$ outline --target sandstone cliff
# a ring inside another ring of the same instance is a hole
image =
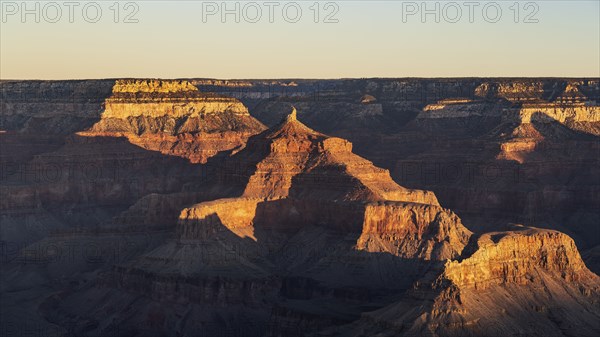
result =
[[[324,294],[334,294],[328,318],[312,327],[319,328],[342,313],[348,302],[345,292],[352,293],[351,297],[369,296],[379,301],[386,301],[377,291],[380,286],[402,292],[432,266],[459,255],[471,235],[455,214],[440,207],[432,192],[404,189],[391,179],[388,171],[377,168],[370,162],[352,153],[351,143],[316,132],[298,121],[294,110],[279,125],[250,138],[245,147],[215,159],[222,160],[223,167],[219,180],[213,183],[221,189],[239,185],[243,188],[230,188],[231,197],[198,203],[181,210],[174,239],[147,253],[104,274],[102,282],[70,295],[67,300],[76,302],[103,287],[115,288],[106,305],[117,305],[119,299],[116,294],[122,291],[140,294],[151,292],[155,301],[172,299],[205,307],[205,311],[217,313],[205,306],[229,306],[243,304],[246,316],[251,307],[257,306],[259,311],[268,310],[274,304],[258,305],[266,297],[278,297],[277,292],[305,294],[308,307],[292,305],[278,310],[277,318],[268,318],[272,322],[289,319],[294,316],[312,316]],[[124,214],[123,223],[130,223],[138,208],[153,208],[144,219],[160,219],[171,210],[169,199],[155,195],[143,199]],[[248,171],[241,173],[234,168],[241,162]],[[96,310],[84,304],[88,314]],[[57,312],[69,309],[61,304]],[[358,307],[353,309],[352,317],[357,314]],[[277,327],[270,332],[283,331]],[[380,274],[376,281],[373,273]]]
[[[462,252],[472,233],[464,227],[456,214],[433,205],[408,205],[396,202],[388,202],[381,204],[371,204],[366,207],[362,232],[357,243],[357,248],[372,252],[385,252],[405,258],[417,258],[427,260],[445,260],[457,257]]]
[[[219,120],[214,118],[233,118],[237,115],[249,117],[247,108],[239,101],[230,97],[201,93],[190,82],[184,81],[140,80],[118,80],[113,88],[112,95],[106,99],[101,117],[101,121],[92,127],[91,131],[102,132],[131,132],[139,135],[147,132],[152,133],[164,132],[172,135],[185,132],[206,132],[226,130],[227,125],[217,124]],[[234,131],[243,131],[244,125],[239,122],[238,129]],[[260,125],[256,121],[253,126]]]
[[[219,95],[201,93],[189,81],[139,80],[117,80],[113,88],[112,95],[106,99],[100,121],[95,124],[86,132],[79,134],[83,135],[126,136],[130,142],[149,150],[158,151],[162,153],[187,158],[192,162],[204,162],[219,152],[241,146],[249,136],[263,130],[263,125],[250,116],[246,107],[239,101],[233,98]]]
[[[2,81],[0,151],[2,174],[1,196],[3,259],[3,316],[15,322],[53,324],[66,334],[126,336],[220,334],[257,336],[354,335],[496,336],[501,335],[598,336],[598,278],[585,267],[598,269],[598,153],[600,80],[592,79],[351,79],[347,80],[187,80]],[[508,221],[559,229],[507,228]],[[285,118],[293,104],[298,115]],[[267,131],[252,116],[273,127]]]
[[[64,299],[48,305],[56,309],[55,320],[62,321],[72,313],[67,303],[78,303],[83,319],[98,314],[98,308],[122,307],[122,295],[142,297],[151,303],[177,302],[159,311],[166,317],[162,326],[180,325],[182,332],[194,330],[193,325],[172,313],[176,306],[194,305],[201,315],[224,318],[230,314],[232,324],[239,325],[244,318],[253,317],[259,321],[259,334],[301,336],[308,331],[336,335],[438,335],[492,336],[519,333],[553,335],[560,331],[581,335],[594,335],[597,331],[599,279],[585,267],[572,239],[556,231],[527,228],[477,235],[465,228],[457,215],[441,207],[432,192],[404,189],[391,179],[389,172],[354,154],[350,142],[317,132],[298,121],[295,110],[275,126],[251,137],[244,146],[211,159],[210,163],[219,166],[218,178],[205,187],[206,191],[227,191],[218,198],[182,207],[173,237],[154,249],[103,273],[98,281],[66,295]],[[144,213],[141,223],[172,216],[177,203],[188,203],[195,198],[204,199],[209,196],[179,194],[146,197],[123,214],[123,224],[137,223],[131,216]],[[91,304],[84,301],[102,291],[104,298]],[[130,326],[140,315],[119,321],[120,326]],[[365,310],[359,303],[370,302],[377,311]],[[303,326],[301,330],[290,330],[289,325]],[[228,307],[227,314],[216,308]],[[136,326],[138,334],[147,329]],[[584,310],[586,315],[573,315]]]
[[[383,336],[455,336],[495,336],[517,334],[532,336],[595,336],[599,330],[600,305],[598,301],[600,289],[600,278],[585,267],[571,238],[555,231],[518,227],[513,231],[489,233],[481,236],[465,249],[461,258],[447,262],[441,275],[434,279],[429,277],[417,282],[405,300],[377,311],[365,314],[361,320],[351,326],[337,331],[343,335],[377,334]]]
[[[17,240],[19,244],[26,238],[34,240],[42,235],[56,231],[83,231],[114,226],[113,222],[123,223],[125,227],[139,225],[139,219],[146,217],[151,228],[164,228],[175,222],[179,210],[172,201],[156,207],[175,214],[169,221],[162,217],[151,219],[153,212],[130,214],[114,218],[146,194],[179,192],[184,185],[193,181],[197,185],[206,180],[211,169],[191,166],[189,162],[196,163],[203,162],[220,152],[242,145],[250,135],[261,131],[264,127],[247,113],[247,109],[237,100],[220,95],[202,94],[189,81],[145,80],[100,80],[93,81],[1,81],[2,107],[0,143],[1,171],[1,209],[8,214],[2,234],[7,241]],[[30,226],[30,222],[44,224],[40,226]],[[177,132],[170,128],[178,123]]]
[[[324,135],[309,128],[297,120],[295,110],[272,129],[250,138],[243,150],[233,154],[225,163],[220,179],[225,182],[237,179],[248,179],[243,196],[255,198],[280,198],[285,197],[367,201],[384,200],[403,201],[433,204],[437,204],[437,200],[431,192],[407,189],[398,185],[391,179],[389,171],[375,167],[372,163],[352,153],[352,144],[345,140]]]

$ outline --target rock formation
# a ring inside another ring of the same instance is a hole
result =
[[[594,336],[600,331],[599,310],[600,277],[586,269],[571,238],[559,232],[519,226],[512,231],[487,233],[481,236],[463,251],[461,258],[446,263],[442,274],[435,279],[424,279],[416,283],[405,300],[376,311],[365,314],[361,320],[339,331],[344,335],[370,335],[375,334],[383,336],[413,335],[432,336],[498,336],[502,335],[553,336]]]
[[[124,80],[88,81],[2,81],[0,208],[3,253],[1,330],[25,332],[32,323],[58,335],[170,336],[183,335],[314,336],[415,336],[594,336],[599,334],[600,291],[598,271],[598,154],[600,81],[596,79],[459,79],[263,80]],[[271,126],[268,130],[252,116]]]
[[[239,83],[198,81],[199,88],[216,92],[236,92],[236,97],[248,105],[252,114],[269,126],[276,124],[282,111],[292,103],[298,108],[298,114],[308,126],[353,141],[355,153],[370,159],[378,166],[390,170],[391,176],[403,186],[432,190],[443,205],[458,213],[469,229],[480,233],[501,229],[508,223],[517,223],[560,230],[567,233],[575,239],[585,258],[591,257],[600,237],[596,224],[600,221],[598,183],[598,155],[600,82],[597,78],[579,79],[516,79],[372,79],[328,81],[295,81],[297,85],[293,90],[283,81],[266,83],[258,80]],[[377,98],[376,104],[361,104],[360,100],[366,94]],[[369,115],[366,110],[381,105],[381,114]]]
[[[468,239],[469,231],[464,228],[456,216],[440,207],[432,192],[406,189],[396,184],[391,178],[388,171],[377,168],[370,162],[352,153],[352,144],[342,139],[329,137],[313,130],[298,121],[295,108],[280,124],[271,129],[250,138],[245,148],[225,159],[219,182],[222,185],[242,180],[244,186],[241,196],[202,203],[183,210],[180,215],[179,234],[181,239],[209,239],[207,233],[220,226],[241,237],[249,237],[256,241],[262,240],[257,235],[263,231],[275,231],[294,232],[306,227],[320,224],[331,230],[360,233],[364,235],[357,243],[357,249],[390,253],[407,258],[416,257],[440,259],[456,256],[462,249]],[[246,167],[242,175],[231,168]]]
[[[457,215],[441,207],[431,192],[404,189],[394,182],[387,172],[354,154],[348,141],[319,133],[301,124],[294,109],[280,124],[250,138],[245,147],[215,159],[224,166],[215,184],[231,191],[230,197],[199,203],[182,209],[174,238],[128,263],[118,265],[102,276],[100,282],[84,287],[51,305],[58,314],[51,315],[59,322],[71,313],[67,303],[75,303],[85,316],[99,315],[98,307],[121,307],[122,292],[139,296],[151,293],[150,300],[158,302],[174,301],[180,305],[196,305],[204,316],[230,317],[233,327],[250,317],[259,321],[259,335],[302,335],[308,332],[353,335],[353,331],[369,335],[376,333],[386,335],[409,334],[495,336],[486,329],[510,333],[532,330],[522,318],[506,318],[500,327],[491,320],[481,318],[483,314],[497,315],[516,305],[501,295],[512,291],[523,293],[520,305],[544,308],[569,300],[573,306],[559,310],[588,310],[585,317],[566,317],[561,324],[578,325],[573,331],[588,334],[598,331],[594,319],[600,316],[597,300],[600,287],[599,278],[585,267],[573,242],[568,236],[555,231],[519,228],[512,231],[491,233],[476,237],[462,225]],[[179,324],[182,333],[191,331],[192,325],[173,315],[174,307],[169,306],[160,311],[166,318],[160,329]],[[356,297],[369,299],[383,309],[366,313],[348,300]],[[86,304],[82,301],[103,289],[110,289],[103,301]],[[129,327],[137,318],[128,318],[120,310],[118,326]],[[477,304],[480,291],[486,291],[491,303],[485,308]],[[317,314],[321,304],[330,308],[326,314]],[[304,327],[298,331],[289,331],[289,324]],[[553,332],[558,328],[546,324],[544,332]],[[135,333],[147,333],[147,328],[135,327]],[[389,300],[398,296],[404,299],[397,303]],[[227,315],[214,307],[227,307]],[[388,289],[383,297],[377,291]],[[259,318],[269,312],[271,317]]]
[[[243,196],[257,198],[305,197],[308,193],[313,198],[372,201],[381,200],[406,201],[433,204],[438,205],[437,201],[431,192],[406,189],[398,185],[391,179],[389,171],[375,167],[368,161],[352,153],[352,144],[346,140],[326,136],[307,127],[296,119],[295,110],[274,128],[249,139],[244,149],[231,157],[225,164],[220,179],[225,182],[234,179],[241,167],[249,180],[246,186]],[[293,179],[298,181],[297,188],[292,187]]]
[[[239,101],[230,97],[201,93],[189,81],[127,80],[117,80],[113,88],[112,96],[107,99],[101,118],[90,130],[80,135],[125,136],[132,143],[147,149],[186,158],[195,163],[200,162],[204,163],[210,157],[221,151],[228,150],[242,145],[247,137],[263,130],[264,126],[249,115],[247,108]]]
[[[376,292],[381,285],[402,292],[429,267],[447,259],[459,256],[471,234],[451,211],[441,208],[432,192],[405,189],[394,182],[387,171],[377,168],[370,162],[352,153],[350,142],[330,137],[309,128],[297,120],[296,112],[292,111],[280,124],[249,139],[245,147],[221,158],[223,170],[215,184],[223,189],[241,184],[242,188],[231,188],[231,197],[199,203],[181,210],[175,238],[129,263],[117,266],[102,277],[102,282],[73,293],[66,302],[77,301],[104,287],[118,290],[111,293],[108,302],[118,306],[120,290],[142,294],[147,291],[153,293],[153,300],[160,301],[175,297],[205,307],[205,311],[217,313],[207,307],[216,304],[229,306],[244,303],[241,316],[248,316],[250,308],[257,305],[264,296],[275,296],[281,287],[294,291],[295,283],[307,278],[320,286],[320,292],[342,291],[345,287],[357,287],[359,292],[384,300]],[[346,300],[342,297],[333,301],[332,319],[340,313]],[[292,306],[285,310],[290,314],[309,314],[304,308]],[[259,306],[259,311],[270,311],[278,301]],[[232,169],[239,163],[250,169],[241,174]],[[321,296],[308,296],[311,307],[318,304]],[[212,290],[214,286],[231,290],[219,295]],[[377,281],[371,279],[371,272],[381,273]],[[156,195],[140,204],[155,203]],[[314,240],[314,247],[305,247],[306,240]],[[97,308],[85,306],[84,312],[90,313]],[[411,272],[401,271],[409,266],[417,269]],[[69,309],[60,303],[58,312]],[[351,266],[340,261],[355,261]],[[136,205],[127,212],[135,213]],[[377,270],[388,266],[389,271]],[[192,328],[185,324],[184,331]]]

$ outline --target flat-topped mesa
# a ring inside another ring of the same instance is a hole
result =
[[[557,231],[525,227],[521,227],[514,231],[485,233],[477,241],[474,246],[469,248],[466,254],[472,254],[467,258],[461,261],[452,261],[447,264],[444,275],[455,284],[460,287],[466,287],[478,289],[485,289],[498,284],[515,284],[522,285],[539,282],[540,273],[549,273],[557,276],[569,282],[578,281],[594,280],[597,292],[600,288],[600,279],[588,270],[582,260],[573,240],[567,235]]]
[[[252,198],[281,198],[290,197],[302,199],[344,200],[349,201],[398,201],[422,203],[438,205],[437,200],[432,192],[406,189],[395,183],[391,178],[389,171],[374,166],[372,162],[352,153],[352,144],[346,140],[325,135],[309,128],[297,119],[296,111],[294,109],[279,125],[250,138],[245,148],[229,157],[221,174],[224,181],[235,177],[244,179],[246,186],[242,196]],[[244,168],[241,176],[239,168]]]
[[[417,121],[420,121],[436,119],[448,119],[471,118],[473,117],[478,118],[482,117],[489,118],[501,117],[503,105],[497,104],[491,104],[487,102],[479,101],[463,98],[459,98],[457,99],[449,100],[447,99],[439,101],[435,103],[426,105],[416,117]]]
[[[518,119],[523,123],[539,122],[543,123],[554,122],[558,122],[563,124],[592,123],[600,123],[600,105],[587,97],[582,92],[580,87],[583,83],[575,82],[569,82],[561,94],[549,102],[528,103],[523,105],[519,111]]]
[[[571,123],[600,123],[600,105],[589,104],[585,103],[556,103],[547,103],[525,104],[519,110],[517,120],[522,123],[530,123],[535,122],[546,123],[557,122],[562,124]]]
[[[516,120],[523,123],[540,122],[544,123],[551,122],[558,122],[563,124],[586,123],[595,123],[600,122],[600,107],[594,98],[587,97],[582,88],[586,88],[593,84],[582,81],[569,81],[564,84],[564,90],[557,87],[554,90],[559,93],[558,95],[552,94],[543,99],[540,97],[530,100],[520,100],[523,104],[518,111]],[[514,120],[515,116],[509,113],[504,116],[510,120]]]
[[[598,299],[600,295],[600,277],[586,268],[571,237],[556,231],[520,226],[511,231],[487,233],[470,242],[457,260],[446,262],[442,274],[436,277],[426,277],[416,282],[408,297],[392,305],[366,314],[352,329],[372,336],[384,326],[390,333],[378,334],[382,336],[396,336],[397,330],[407,335],[431,335],[422,332],[435,330],[435,336],[498,336],[523,334],[529,336],[595,336],[600,328]],[[562,327],[557,335],[555,325]]]
[[[175,118],[188,117],[195,117],[204,114],[228,112],[238,114],[248,115],[248,110],[242,103],[235,98],[212,94],[202,93],[188,81],[158,80],[117,80],[113,90],[113,94],[105,101],[105,109],[101,118],[125,118],[143,116],[156,118],[161,117],[171,117]]]
[[[185,80],[172,80],[168,81],[155,79],[156,80],[125,79],[121,79],[116,81],[112,91],[114,94],[121,93],[138,93],[142,92],[153,93],[164,93],[183,92],[187,91],[194,92],[198,90],[193,84]]]
[[[194,85],[184,80],[117,80],[113,87],[112,95],[106,99],[100,121],[79,135],[98,136],[126,136],[130,142],[147,149],[186,158],[193,162],[204,162],[221,151],[226,151],[244,144],[248,137],[264,130],[265,126],[251,116],[242,102],[232,97],[200,92]]]

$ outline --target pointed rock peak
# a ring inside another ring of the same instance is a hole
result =
[[[297,118],[297,112],[296,108],[292,106],[292,111],[286,117],[282,119],[281,123],[275,127],[271,129],[271,131],[267,138],[278,138],[285,137],[304,138],[310,136],[315,137],[326,138],[327,136],[313,130],[301,122]]]
[[[292,112],[286,117],[286,121],[297,121],[297,111],[295,107],[293,105],[292,107]]]

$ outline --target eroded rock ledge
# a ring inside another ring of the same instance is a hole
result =
[[[202,114],[228,113],[248,115],[248,110],[241,102],[233,98],[214,94],[201,93],[197,88],[187,81],[145,80],[117,80],[113,89],[113,94],[105,101],[105,109],[101,116],[102,120],[111,119],[129,119],[142,116],[152,118],[169,117],[176,122],[185,122],[178,119],[182,118],[197,118]],[[101,123],[93,128],[98,131],[113,131],[114,126]]]
[[[427,276],[415,283],[414,287],[403,300],[381,309],[363,315],[360,320],[341,329],[333,336],[351,336],[374,335],[390,337],[399,335],[440,336],[480,336],[491,337],[520,334],[530,336],[594,336],[600,328],[598,311],[600,288],[600,278],[586,268],[571,238],[557,231],[518,226],[514,230],[484,234],[468,245],[460,258],[446,262],[442,273],[436,277]]]
[[[221,95],[202,93],[189,81],[145,80],[117,80],[113,88],[112,95],[106,99],[100,121],[96,123],[88,130],[78,134],[85,136],[127,137],[130,142],[143,148],[186,158],[195,163],[204,163],[218,152],[228,150],[244,144],[248,137],[263,130],[264,126],[250,115],[246,107],[239,101],[233,98]]]
[[[495,285],[504,284],[513,284],[526,285],[540,280],[535,272],[538,268],[563,279],[568,282],[574,282],[592,280],[599,281],[597,277],[586,268],[573,241],[569,236],[557,231],[532,228],[519,228],[514,231],[486,233],[479,238],[471,249],[475,251],[467,258],[461,261],[451,261],[446,265],[445,276],[460,288],[486,289]]]

